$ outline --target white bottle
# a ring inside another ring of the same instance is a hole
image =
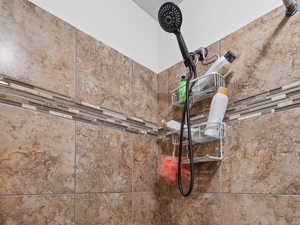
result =
[[[212,87],[214,83],[214,78],[213,73],[216,73],[220,71],[225,65],[230,64],[234,62],[236,58],[234,54],[232,52],[228,51],[222,56],[218,58],[204,75],[205,76],[207,76],[204,78],[199,80],[197,85],[193,88],[193,92],[201,92],[201,91],[206,89]]]
[[[226,52],[224,56],[219,57],[205,74],[206,75],[216,72],[219,72],[222,67],[228,64],[233,63],[233,62],[236,58],[234,54],[229,51],[227,52]]]
[[[181,127],[181,123],[180,123],[176,121],[173,120],[169,121],[166,123],[166,127],[167,127],[171,130],[178,132],[180,131]],[[187,137],[188,135],[187,131],[187,127],[186,125],[184,126],[185,132],[183,134],[184,137]],[[192,135],[192,139],[193,139],[193,135],[195,131],[198,131],[194,128],[191,128]]]
[[[228,89],[223,87],[220,87],[214,97],[213,97],[211,105],[208,119],[208,123],[205,129],[205,135],[210,137],[219,138],[220,136],[218,123],[220,123],[223,121],[228,104],[228,98],[227,93],[228,95]]]

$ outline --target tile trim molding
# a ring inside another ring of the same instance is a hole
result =
[[[93,105],[89,103],[81,101],[78,101],[70,97],[22,82],[14,79],[4,74],[0,74],[0,103],[14,106],[29,110],[48,114],[68,119],[96,125],[102,125],[111,127],[132,133],[146,135],[157,136],[158,131],[157,124],[137,117],[131,116],[99,106]]]

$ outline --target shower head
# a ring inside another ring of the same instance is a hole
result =
[[[196,68],[190,53],[188,51],[187,47],[183,38],[180,30],[182,23],[183,20],[181,11],[179,7],[175,4],[171,2],[165,2],[160,8],[158,14],[158,18],[160,25],[164,31],[175,34],[180,48],[181,53],[183,57],[185,65],[190,68],[196,73]]]
[[[290,17],[297,13],[299,9],[299,5],[298,5],[297,1],[293,0],[283,0],[283,2],[286,8],[286,16],[289,17]]]
[[[182,20],[183,20],[181,11],[179,7],[175,4],[171,2],[166,2],[160,7],[158,15],[158,19],[161,27],[167,32],[171,33],[175,33],[180,32],[180,29],[182,24]]]

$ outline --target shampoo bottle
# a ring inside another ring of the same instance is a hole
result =
[[[213,73],[217,73],[225,66],[234,62],[236,58],[234,54],[232,52],[228,51],[229,52],[226,52],[224,56],[219,57],[210,68],[204,75],[206,77],[200,80],[199,81],[198,83],[193,89],[194,92],[201,92],[201,91],[211,87],[214,85],[214,78]]]
[[[205,135],[210,137],[219,138],[220,136],[218,123],[220,123],[223,121],[228,104],[228,89],[223,87],[220,87],[214,97],[213,97],[208,118],[208,123],[205,130]]]
[[[180,104],[184,104],[186,100],[186,84],[187,80],[186,76],[182,76],[181,79],[180,79],[178,84],[179,88],[178,92],[180,93],[178,93],[179,97],[179,102]]]
[[[218,59],[210,68],[205,74],[206,75],[210,74],[214,72],[219,72],[222,67],[228,64],[230,64],[234,62],[236,58],[236,56],[231,52],[229,51],[225,53],[225,55],[219,58]]]

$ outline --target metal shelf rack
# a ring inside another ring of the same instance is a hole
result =
[[[220,143],[219,152],[218,156],[215,156],[209,155],[198,157],[194,157],[193,162],[196,163],[200,163],[217,161],[221,161],[223,158],[223,154],[224,150],[223,145],[223,141],[225,134],[225,129],[226,127],[225,123],[202,123],[198,124],[192,125],[191,129],[192,135],[192,140],[193,144],[205,143],[213,141],[219,141]],[[175,145],[179,145],[179,134],[180,133],[176,132],[171,134],[172,136],[172,144]],[[215,137],[207,136],[205,132],[207,128],[212,129],[217,129],[217,134]],[[191,160],[187,159],[182,161],[182,164],[189,164]],[[187,131],[184,132],[184,137],[187,137]],[[187,141],[183,141],[183,145],[187,145]]]
[[[206,75],[200,76],[193,80],[191,80],[191,85],[194,84],[190,98],[191,105],[209,97],[213,96],[218,88],[222,86],[223,87],[225,87],[225,80],[224,76],[219,73],[211,73]],[[172,105],[180,107],[183,107],[183,104],[180,103],[179,98],[179,89],[182,87],[179,87],[171,91],[171,99]]]

